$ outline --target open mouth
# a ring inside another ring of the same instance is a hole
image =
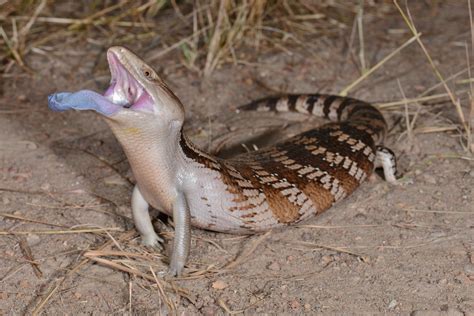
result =
[[[111,82],[109,87],[104,94],[107,99],[114,104],[124,108],[152,110],[151,104],[152,104],[150,95],[146,91],[142,85],[132,75],[113,52],[109,51],[107,57],[111,74]]]
[[[63,111],[71,109],[78,110],[93,110],[103,115],[110,117],[122,110],[128,109],[136,111],[154,113],[154,103],[152,98],[141,83],[133,76],[134,70],[129,71],[122,61],[117,56],[114,52],[109,50],[107,57],[112,78],[110,86],[103,95],[90,90],[83,90],[76,92],[62,92],[51,94],[48,98],[48,104],[51,110],[56,111]]]

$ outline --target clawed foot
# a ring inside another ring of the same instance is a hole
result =
[[[162,243],[164,243],[164,240],[157,235],[156,233],[154,233],[144,236],[141,237],[141,241],[142,245],[160,250],[164,250],[163,249]]]
[[[184,266],[184,262],[177,262],[172,258],[170,265],[167,272],[167,275],[170,276],[174,277],[175,276],[180,276],[182,273]]]

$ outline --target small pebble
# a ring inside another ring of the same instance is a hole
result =
[[[291,301],[290,300],[289,304],[292,309],[295,310],[299,309],[301,306],[301,302],[300,304],[299,300],[295,299]]]
[[[218,280],[212,283],[212,288],[220,290],[224,289],[228,286],[225,282],[221,280]]]
[[[49,191],[51,187],[52,186],[48,183],[44,183],[40,186],[41,190],[45,191]]]
[[[280,271],[281,269],[280,265],[276,262],[273,262],[271,263],[266,267],[270,270],[275,271]]]
[[[41,240],[39,236],[35,234],[28,234],[28,236],[26,237],[28,245],[30,246],[34,246],[40,243]]]
[[[254,84],[254,83],[252,79],[253,78],[246,78],[245,80],[244,78],[244,82],[245,84],[250,86]]]
[[[389,303],[388,308],[390,310],[394,309],[398,304],[397,300],[394,299]]]
[[[436,185],[437,183],[437,181],[435,177],[429,174],[426,174],[426,172],[423,176],[425,182],[431,184]]]
[[[333,256],[325,255],[321,257],[321,262],[320,262],[322,266],[325,266],[331,262],[335,260],[331,257]]]
[[[447,284],[447,279],[440,279],[438,282],[438,284],[443,286]]]

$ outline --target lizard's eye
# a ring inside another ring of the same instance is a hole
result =
[[[149,80],[153,80],[154,79],[151,71],[147,69],[145,69],[144,71],[143,69],[143,73],[145,77]]]

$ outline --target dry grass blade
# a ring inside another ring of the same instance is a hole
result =
[[[25,64],[21,56],[17,50],[13,45],[5,31],[3,27],[1,25],[0,28],[0,34],[2,37],[10,53],[14,58],[17,63],[22,67],[26,68]]]
[[[449,87],[441,73],[431,57],[427,49],[419,37],[417,37],[417,41],[419,45],[426,57],[430,65],[438,79],[439,80],[449,96],[452,103],[455,107],[462,125],[466,133],[471,133],[468,127],[459,101]],[[414,36],[419,33],[418,32],[415,26],[407,8],[407,13],[404,12],[399,5],[397,0],[393,0],[394,3],[406,24]]]
[[[174,303],[166,294],[161,283],[157,277],[152,267],[150,266],[149,268],[152,275],[159,290],[160,294],[168,308],[174,313],[176,312],[176,307]]]
[[[316,225],[295,225],[295,227],[300,228],[307,228],[326,229],[346,229],[351,228],[349,229],[356,228],[362,228],[381,227],[385,227],[390,225],[373,225],[367,224],[369,225],[344,225],[336,226]]]
[[[111,256],[125,257],[132,258],[139,258],[147,260],[152,260],[149,255],[123,251],[103,250],[91,250],[84,253],[84,256],[89,257]]]
[[[58,290],[68,277],[74,274],[78,271],[85,265],[89,262],[88,257],[73,266],[71,269],[68,269],[66,274],[59,278],[55,279],[52,283],[54,283],[46,293],[40,300],[31,313],[33,315],[38,315]],[[118,239],[121,240],[129,239],[135,235],[135,230],[130,230],[121,234]],[[112,241],[109,240],[101,246],[100,245],[99,250],[103,250],[106,249],[112,245]]]
[[[420,127],[415,129],[414,132],[417,134],[422,134],[435,133],[453,131],[457,131],[459,130],[457,126],[441,126],[433,127],[435,126],[431,127]]]
[[[204,71],[204,75],[207,76],[210,74],[215,67],[217,63],[217,56],[221,40],[222,32],[223,32],[222,27],[223,21],[226,15],[226,8],[229,2],[228,0],[221,0],[219,7],[217,20],[216,25],[214,28],[214,32],[211,39],[208,50],[206,60]]]
[[[33,269],[33,271],[37,278],[42,278],[43,274],[40,268],[39,269],[39,264],[36,262],[34,258],[30,247],[27,242],[26,238],[22,237],[20,239],[20,248],[25,258],[30,264]]]
[[[222,298],[219,298],[217,301],[219,305],[227,314],[232,315],[241,314],[245,312],[245,309],[241,310],[233,311],[230,309]]]
[[[73,234],[94,233],[106,233],[109,231],[123,231],[123,229],[118,227],[110,227],[108,228],[104,228],[82,229],[59,230],[30,231],[0,231],[0,236],[3,235],[26,235],[30,234],[45,235],[69,234]]]
[[[374,104],[380,109],[388,109],[393,107],[397,107],[401,105],[415,103],[430,101],[441,99],[443,99],[450,96],[446,93],[440,93],[442,94],[437,94],[429,96],[420,97],[414,98],[409,98],[402,100],[391,102]]]
[[[103,258],[89,255],[85,257],[110,268],[131,274],[149,281],[156,282],[156,281],[153,275],[149,275],[137,269],[127,267],[122,264]],[[176,290],[178,294],[192,301],[194,299],[190,296],[189,292],[184,289],[176,287],[171,285],[167,282],[163,280],[164,285],[167,290]]]
[[[50,226],[64,228],[68,228],[68,226],[51,223],[37,220],[31,219],[17,215],[5,213],[0,213],[0,216],[10,219],[22,221],[35,223]]]
[[[243,262],[248,259],[248,258],[256,249],[272,232],[271,230],[262,235],[257,239],[253,241],[249,248],[242,252],[241,255],[232,261],[226,264],[223,268],[225,270],[231,269],[235,267]]]
[[[315,243],[307,242],[299,241],[301,242],[291,243],[293,244],[314,248],[319,248],[338,252],[343,253],[354,256],[360,259],[365,262],[367,262],[368,257],[362,255],[348,250],[343,249],[340,247],[334,247]]]
[[[403,88],[399,79],[397,79],[397,83],[399,87],[399,89],[404,101],[405,101],[404,105],[404,109],[406,128],[406,132],[408,137],[408,141],[410,145],[413,145],[413,136],[414,138],[413,131],[414,125],[419,112],[419,106],[417,111],[412,120],[411,122],[410,120],[410,116],[408,110],[408,104],[405,100],[407,99]]]
[[[447,214],[466,215],[474,215],[474,212],[458,211],[450,211],[432,210],[423,210],[408,208],[402,210],[407,212],[422,213],[428,213]]]
[[[342,96],[346,96],[351,89],[352,91],[352,89],[363,81],[375,71],[392,58],[402,50],[408,46],[416,40],[421,36],[421,33],[416,33],[416,34],[388,55],[367,71],[361,76],[345,88],[339,93]]]

